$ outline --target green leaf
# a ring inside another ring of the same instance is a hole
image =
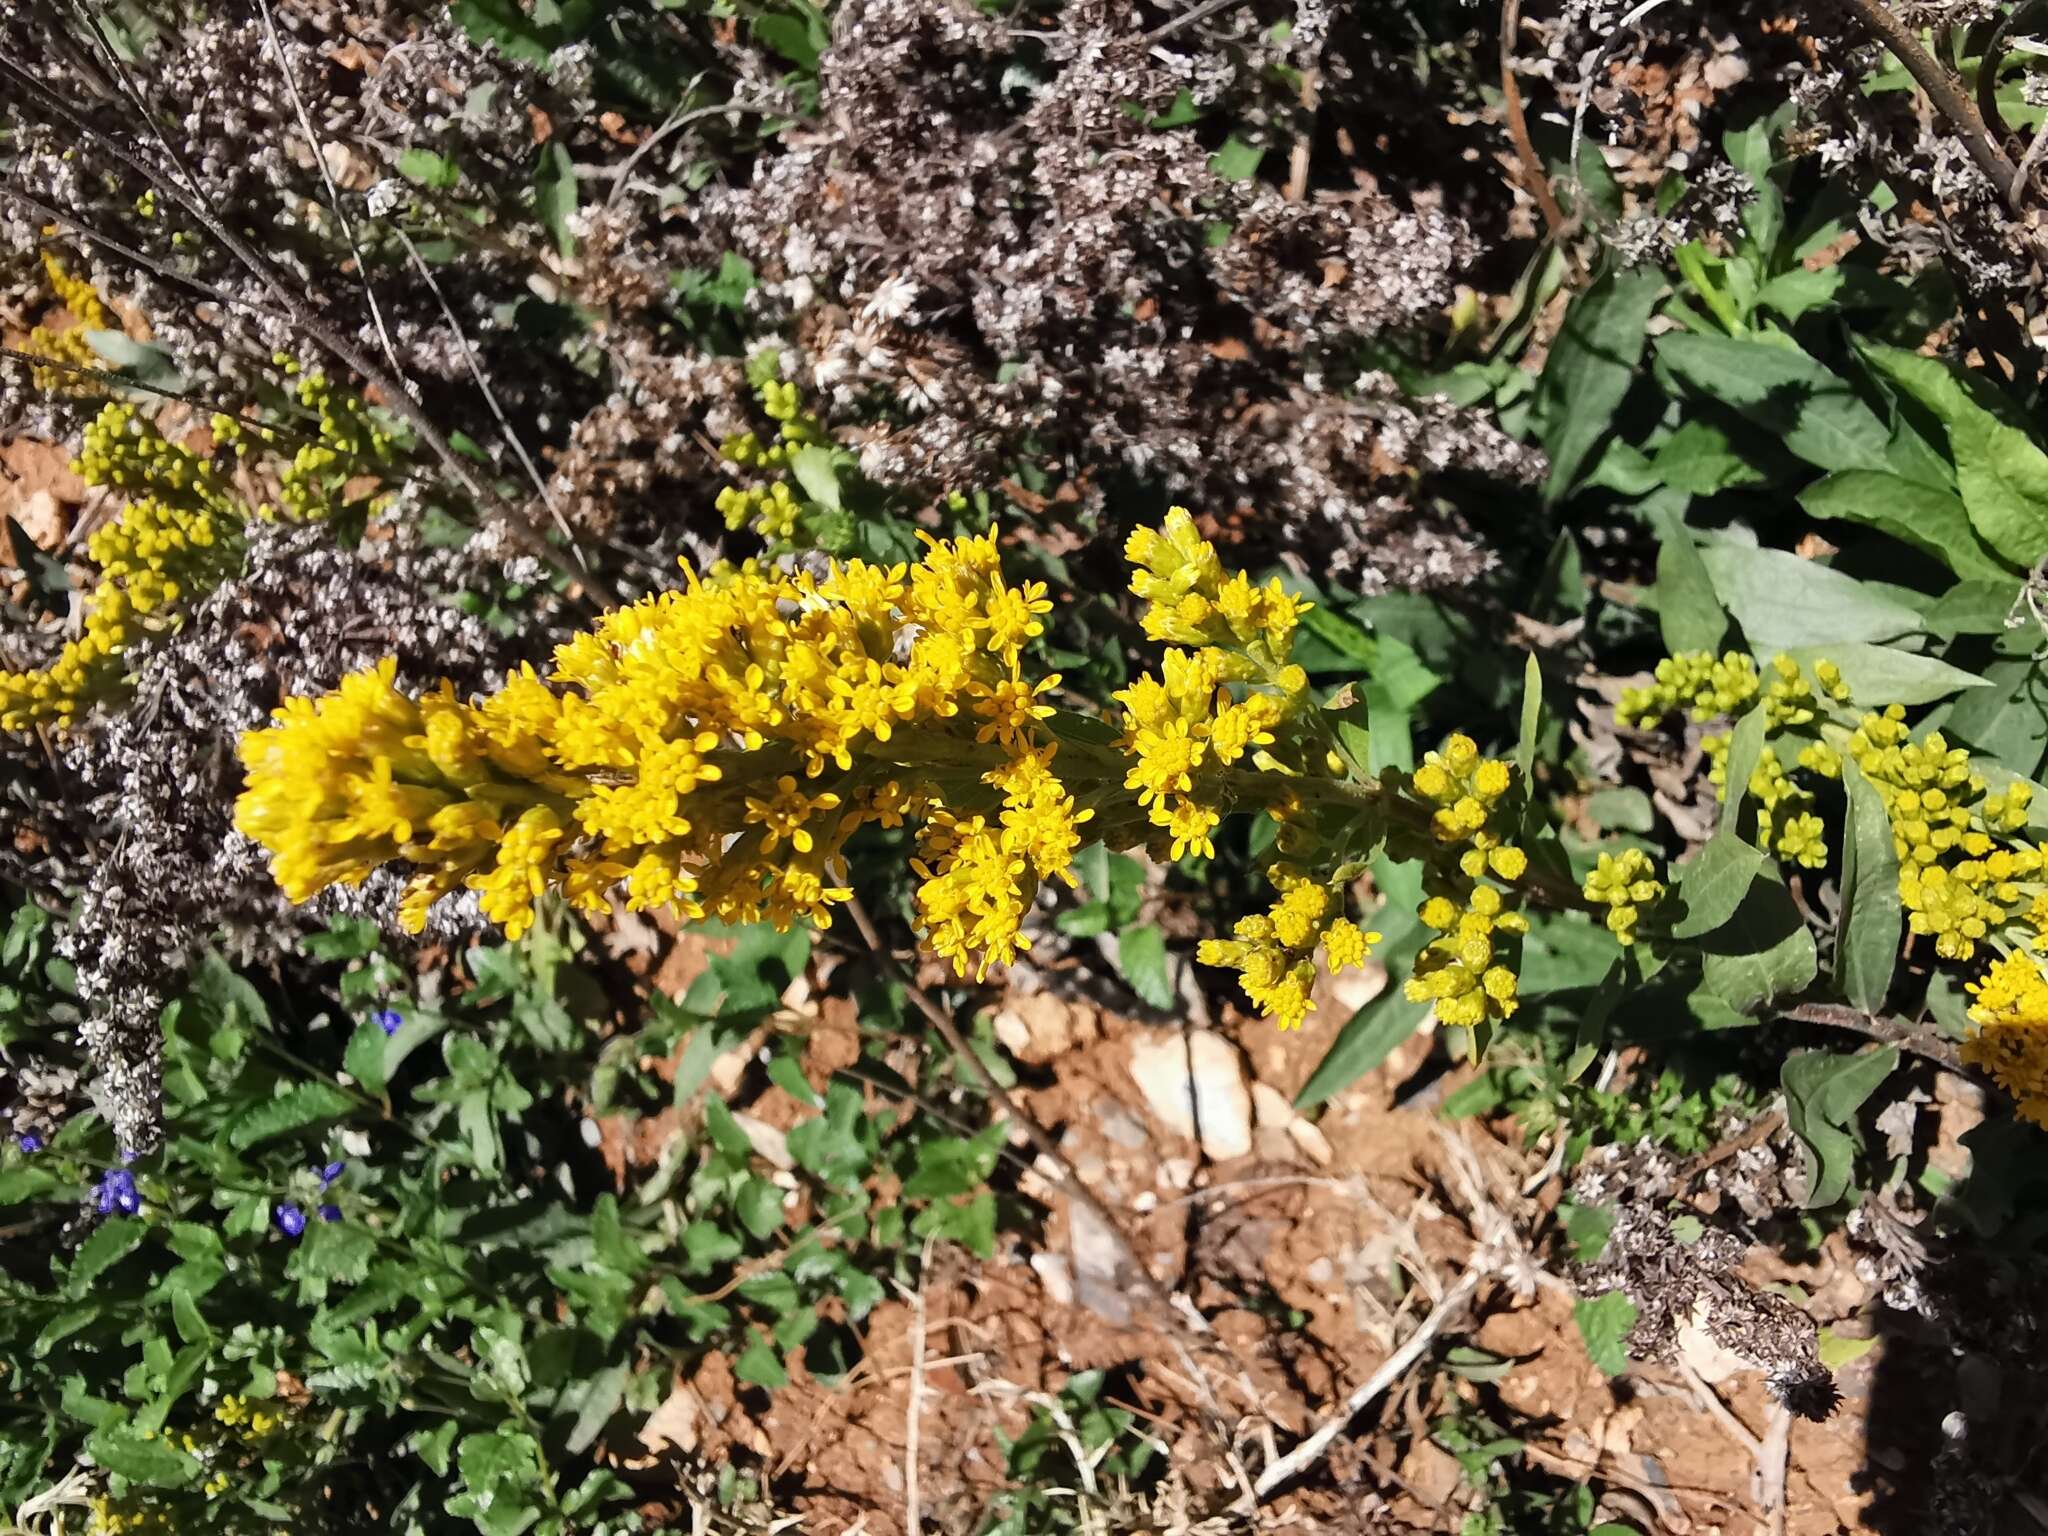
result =
[[[1256,175],[1264,153],[1262,148],[1232,134],[1210,160],[1209,168],[1216,175],[1230,181],[1245,181]]]
[[[1571,1247],[1571,1258],[1578,1264],[1596,1263],[1605,1252],[1615,1221],[1615,1213],[1612,1207],[1601,1205],[1585,1205],[1569,1200],[1560,1205],[1560,1213],[1564,1234]]]
[[[1770,862],[1764,853],[1735,836],[1721,837],[1717,832],[1692,860],[1677,869],[1677,891],[1685,901],[1685,915],[1671,926],[1674,939],[1696,939],[1721,927],[1735,914],[1756,880],[1765,874]]]
[[[773,1390],[786,1386],[789,1379],[780,1354],[763,1336],[755,1335],[733,1363],[733,1374],[738,1380]]]
[[[1960,578],[2010,579],[2011,572],[1979,542],[1962,496],[1890,473],[1856,470],[1831,475],[1805,489],[1798,498],[1803,509],[1816,518],[1846,520],[1876,529],[1946,563]]]
[[[804,21],[792,16],[771,14],[757,17],[752,24],[756,40],[805,72],[816,74],[822,54],[822,48],[811,27]]]
[[[1788,1057],[1781,1071],[1788,1125],[1799,1139],[1808,1190],[1804,1204],[1810,1209],[1833,1205],[1849,1191],[1854,1175],[1854,1157],[1858,1139],[1855,1130],[1856,1113],[1892,1072],[1900,1054],[1893,1045],[1858,1054],[1803,1052]]]
[[[1873,367],[1943,421],[1956,467],[1958,488],[1970,520],[1985,544],[2016,567],[2029,568],[2048,550],[2048,455],[2035,444],[2022,416],[1987,381],[1942,360],[1895,348],[1871,345],[1861,350]]]
[[[838,457],[832,448],[819,444],[806,444],[795,451],[789,458],[790,469],[808,498],[830,512],[843,511],[843,498],[839,480]]]
[[[1750,782],[1762,757],[1767,722],[1763,707],[1754,707],[1739,720],[1731,731],[1725,765],[1726,778],[1721,816],[1714,835],[1738,840],[1741,835],[1741,812],[1749,790]]]
[[[1679,505],[1667,498],[1655,503],[1653,513],[1658,539],[1656,574],[1656,600],[1661,634],[1668,653],[1705,650],[1719,654],[1728,626],[1728,618],[1715,591],[1713,579],[1679,511]]]
[[[1910,706],[1932,702],[1968,690],[1988,689],[1985,679],[1936,659],[1888,647],[1859,642],[1840,642],[1832,644],[1792,647],[1786,653],[1810,671],[1814,662],[1825,659],[1836,663],[1859,705],[1866,700],[1873,709],[1894,702]]]
[[[419,147],[407,147],[400,154],[396,165],[400,175],[416,184],[437,190],[451,190],[459,184],[462,176],[459,167],[438,153]]]
[[[764,1240],[781,1228],[784,1216],[782,1191],[766,1179],[749,1178],[741,1187],[734,1201],[734,1208],[742,1223],[757,1240]]]
[[[1622,1291],[1611,1291],[1594,1298],[1580,1300],[1574,1304],[1574,1318],[1590,1357],[1597,1368],[1610,1377],[1622,1375],[1628,1364],[1627,1342],[1638,1316],[1638,1306]]]
[[[1535,398],[1541,440],[1552,465],[1545,496],[1556,501],[1576,484],[1594,448],[1607,433],[1641,363],[1649,318],[1664,287],[1663,275],[1652,264],[1605,275],[1572,302],[1546,360]]]
[[[387,1087],[385,1060],[386,1048],[389,1039],[381,1026],[372,1019],[364,1019],[353,1031],[344,1054],[344,1069],[367,1093],[382,1095]]]
[[[1299,1093],[1295,1104],[1304,1109],[1323,1103],[1371,1071],[1375,1070],[1395,1048],[1415,1034],[1429,1014],[1430,1003],[1407,1000],[1401,981],[1412,967],[1414,957],[1431,936],[1411,912],[1394,908],[1391,903],[1378,919],[1391,930],[1375,952],[1390,974],[1390,982],[1382,992],[1362,1006],[1347,1021]]]
[[[1526,659],[1524,671],[1524,693],[1521,710],[1516,762],[1524,794],[1532,794],[1533,775],[1542,711],[1542,674],[1536,655],[1532,651]]]
[[[1754,881],[1729,922],[1699,941],[1702,952],[1702,982],[1705,989],[1739,1012],[1749,1012],[1777,998],[1796,993],[1811,983],[1818,969],[1816,945],[1788,891],[1775,878]]]
[[[1125,928],[1118,936],[1118,964],[1124,977],[1141,999],[1154,1009],[1166,1011],[1174,1007],[1177,996],[1171,977],[1164,932],[1155,925],[1148,923]]]
[[[2025,631],[2000,635],[1994,646],[1994,658],[1982,671],[1987,686],[1960,697],[1943,722],[1943,730],[2023,776],[2034,777],[2048,751],[2048,670],[2036,656],[2037,635],[2030,625]]]
[[[247,1109],[232,1121],[228,1133],[229,1144],[240,1152],[268,1139],[346,1116],[355,1108],[355,1101],[336,1087],[318,1081],[300,1083],[277,1097]]]
[[[100,1429],[87,1439],[86,1446],[96,1465],[140,1485],[162,1488],[184,1488],[196,1480],[203,1470],[201,1463],[194,1457],[174,1448],[168,1440],[158,1437],[146,1439],[132,1426],[121,1425]]]
[[[1892,829],[1880,795],[1855,765],[1845,758],[1843,771],[1848,806],[1844,834],[1841,912],[1837,929],[1834,973],[1837,986],[1852,1005],[1869,1013],[1880,1009],[1888,993],[1902,939],[1903,915],[1898,894],[1898,866]]]
[[[578,205],[579,193],[575,167],[566,147],[557,139],[551,139],[544,147],[534,177],[535,212],[541,223],[554,239],[559,254],[566,259],[574,254],[577,245],[569,222]]]
[[[1700,552],[1720,602],[1738,621],[1752,646],[1762,651],[1855,642],[1880,642],[1922,631],[1921,615],[1897,599],[1846,574],[1787,552],[1718,541]]]
[[[139,1246],[147,1232],[147,1224],[138,1218],[121,1215],[104,1222],[79,1249],[72,1263],[68,1278],[68,1289],[72,1295],[81,1295],[103,1274]]]
[[[1682,422],[1658,448],[1651,461],[1655,472],[1662,483],[1689,495],[1709,496],[1730,488],[1767,482],[1769,474],[1743,454],[1720,425],[1700,417]]]
[[[1801,459],[1827,471],[1884,468],[1889,429],[1842,378],[1802,351],[1760,340],[1674,333],[1656,340],[1657,358],[1680,382],[1703,399],[1732,408],[1776,438]]]
[[[622,1405],[630,1372],[629,1362],[621,1360],[606,1367],[588,1380],[581,1392],[575,1421],[565,1440],[565,1448],[571,1455],[580,1455],[593,1445],[612,1416]]]

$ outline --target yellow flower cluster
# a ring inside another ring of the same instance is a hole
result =
[[[1318,949],[1332,971],[1362,964],[1381,935],[1361,930],[1346,914],[1346,881],[1327,871],[1343,864],[1296,791],[1312,764],[1328,772],[1327,745],[1310,748],[1308,677],[1291,659],[1294,633],[1308,604],[1288,593],[1276,577],[1261,585],[1242,572],[1228,572],[1185,508],[1172,508],[1160,529],[1135,529],[1126,544],[1133,593],[1146,602],[1143,626],[1149,639],[1168,643],[1159,672],[1146,674],[1114,696],[1123,713],[1124,788],[1133,791],[1162,854],[1214,856],[1213,835],[1225,813],[1243,802],[1262,807],[1282,825],[1278,840],[1283,857],[1266,868],[1276,894],[1268,910],[1239,919],[1229,940],[1204,940],[1196,954],[1201,963],[1237,970],[1245,996],[1283,1028],[1299,1027],[1310,1010]]]
[[[145,1536],[149,1533],[170,1533],[175,1527],[168,1512],[154,1505],[131,1499],[117,1501],[102,1494],[89,1501],[88,1536]]]
[[[76,470],[90,485],[116,487],[132,495],[124,511],[88,539],[87,555],[99,568],[99,579],[85,601],[80,634],[66,642],[48,668],[0,675],[0,729],[27,731],[44,722],[67,727],[85,705],[119,680],[122,653],[138,634],[183,597],[208,590],[233,569],[239,555],[237,502],[214,468],[185,449],[168,443],[127,404],[109,403],[87,430]]]
[[[728,529],[736,530],[751,524],[755,532],[770,543],[795,541],[804,502],[784,475],[796,450],[829,441],[820,423],[802,410],[797,386],[773,375],[773,356],[763,356],[748,365],[764,413],[779,425],[774,441],[765,443],[751,430],[727,437],[720,445],[720,456],[739,466],[773,474],[778,477],[758,486],[727,486],[719,492],[715,503]]]
[[[1331,972],[1362,965],[1381,934],[1360,929],[1345,915],[1343,889],[1312,877],[1296,866],[1276,861],[1266,872],[1279,894],[1268,912],[1248,916],[1235,923],[1232,940],[1204,940],[1196,956],[1201,963],[1240,971],[1240,985],[1248,998],[1283,1029],[1299,1028],[1312,1007],[1311,995],[1317,971],[1315,952],[1320,945]]]
[[[119,329],[91,281],[72,274],[54,250],[43,249],[42,264],[53,295],[70,316],[73,324],[56,332],[43,325],[35,326],[25,341],[23,351],[61,363],[102,370],[106,365],[87,340],[86,331]],[[64,368],[31,368],[32,386],[43,392],[74,397],[91,397],[105,392],[97,381]],[[57,233],[52,227],[45,234]]]
[[[128,505],[88,540],[85,552],[99,574],[84,602],[80,631],[45,669],[0,674],[0,729],[25,732],[45,723],[67,728],[85,705],[115,690],[123,674],[123,653],[143,631],[170,621],[177,604],[202,597],[239,567],[248,521],[280,515],[269,503],[251,509],[231,483],[228,456],[255,442],[273,446],[278,435],[264,427],[219,413],[210,421],[216,454],[208,459],[169,441],[133,406],[115,401],[104,406],[86,430],[74,470],[88,485],[123,491]],[[302,520],[323,518],[337,509],[350,481],[387,472],[395,461],[392,441],[358,398],[336,389],[318,372],[301,376],[295,390],[299,404],[318,417],[319,433],[276,470],[285,515]],[[298,374],[298,366],[283,358],[287,375]]]
[[[1884,801],[1900,866],[1899,889],[1912,933],[1933,936],[1937,954],[1957,961],[1971,958],[1980,942],[2016,919],[2038,929],[2032,920],[2044,855],[2041,846],[2015,837],[2028,824],[2033,788],[2023,780],[1996,794],[1988,794],[1986,781],[1971,768],[1968,753],[1936,731],[1917,742],[1911,741],[1902,706],[1892,705],[1882,714],[1865,714],[1845,749]]]
[[[1410,783],[1414,795],[1428,809],[1427,842],[1423,850],[1426,899],[1419,913],[1424,923],[1440,932],[1422,951],[1404,990],[1411,1001],[1430,1001],[1440,1023],[1470,1028],[1511,1016],[1517,1007],[1519,947],[1528,922],[1486,878],[1510,884],[1521,879],[1529,867],[1526,852],[1506,842],[1514,771],[1507,762],[1483,757],[1471,738],[1457,733],[1414,770]]]
[[[281,351],[272,360],[288,378],[297,378],[292,391],[298,405],[318,423],[312,439],[301,443],[278,469],[279,495],[285,517],[300,522],[321,521],[336,513],[350,481],[387,471],[394,461],[393,438],[358,395],[335,386],[323,371],[303,372],[297,361]],[[238,444],[250,435],[275,445],[278,434],[233,417],[217,414],[213,419],[214,440],[221,445]],[[279,509],[265,502],[255,508],[255,515],[267,522],[279,517]]]
[[[2035,957],[2021,950],[1994,961],[1982,979],[1969,987],[1975,998],[1969,1014],[1977,1030],[1960,1046],[1964,1062],[1989,1072],[2013,1097],[2021,1116],[2048,1130],[2048,981]]]
[[[1731,650],[1718,660],[1707,652],[1682,653],[1662,659],[1654,669],[1652,685],[1625,690],[1616,710],[1617,721],[1624,726],[1654,727],[1667,715],[1684,707],[1696,722],[1736,713],[1756,697],[1760,685],[1754,662],[1748,655]]]
[[[734,922],[824,922],[850,895],[840,850],[861,825],[918,819],[918,906],[927,943],[963,974],[1012,957],[1025,943],[1020,924],[1043,877],[1068,881],[1084,811],[1052,769],[1058,744],[1044,728],[1056,676],[1026,681],[1020,658],[1051,606],[1042,584],[1004,581],[993,533],[930,545],[916,566],[832,565],[821,578],[749,565],[712,574],[614,612],[558,650],[547,681],[527,668],[478,704],[458,702],[449,686],[415,701],[398,692],[390,664],[345,680],[333,695],[287,701],[272,727],[243,738],[249,784],[237,807],[238,826],[270,850],[279,880],[294,901],[398,859],[415,867],[401,915],[416,930],[435,899],[464,886],[479,893],[485,914],[516,936],[532,922],[535,897],[553,888],[581,907],[600,910],[616,886],[634,908],[664,906]]]
[[[214,1419],[244,1439],[262,1439],[286,1423],[285,1415],[270,1411],[261,1400],[250,1400],[235,1394],[226,1394],[214,1408]]]
[[[1631,946],[1642,909],[1662,898],[1666,888],[1657,878],[1654,861],[1642,850],[1630,848],[1617,855],[1602,852],[1583,885],[1583,894],[1589,902],[1607,907],[1605,924],[1623,946]]]

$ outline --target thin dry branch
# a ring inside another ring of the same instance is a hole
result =
[[[1254,1488],[1261,1503],[1320,1459],[1334,1441],[1365,1406],[1408,1372],[1476,1290],[1483,1271],[1477,1263],[1467,1269],[1416,1330],[1391,1356],[1347,1397],[1343,1405],[1304,1441],[1261,1473]]]
[[[1973,161],[1995,187],[2001,199],[2012,199],[2018,172],[1994,140],[1981,114],[1954,76],[1922,47],[1916,35],[1880,0],[1824,0],[1845,11],[1893,53],[1961,139]]]

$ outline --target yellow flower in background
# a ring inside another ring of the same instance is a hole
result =
[[[1977,1030],[1961,1043],[1963,1061],[1988,1072],[2014,1099],[2021,1116],[2048,1130],[2048,980],[2035,958],[2024,952],[2016,952],[1993,963],[1981,981],[1969,987],[1975,999],[1968,1013]]]

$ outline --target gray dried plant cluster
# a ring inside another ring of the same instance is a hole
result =
[[[1097,0],[1062,5],[1050,30],[1023,33],[970,7],[895,0],[849,5],[819,71],[819,129],[760,159],[745,184],[712,187],[679,211],[705,255],[734,249],[762,276],[762,317],[785,324],[806,398],[859,443],[863,469],[878,481],[939,489],[986,485],[1023,457],[1050,458],[1094,508],[1136,483],[1227,520],[1243,513],[1364,587],[1463,584],[1487,565],[1486,550],[1431,502],[1426,485],[1445,470],[1526,479],[1541,465],[1477,413],[1409,400],[1364,361],[1373,343],[1435,323],[1478,247],[1427,183],[1393,196],[1342,165],[1308,166],[1289,188],[1221,174],[1199,124],[1156,126],[1180,102],[1267,138],[1270,164],[1314,148],[1318,111],[1367,134],[1374,117],[1356,22],[1304,4],[1280,33],[1258,7],[1241,7],[1213,27],[1147,28],[1136,8]],[[1316,82],[1292,95],[1273,86],[1279,78]]]
[[[387,924],[397,896],[395,876],[330,893],[302,910],[288,907],[270,877],[262,851],[232,829],[233,805],[242,783],[233,743],[243,731],[264,724],[281,696],[329,689],[345,674],[394,656],[401,684],[421,689],[446,676],[467,690],[492,687],[517,649],[485,623],[443,600],[493,569],[488,551],[422,549],[410,543],[403,504],[378,524],[374,559],[338,546],[322,525],[256,524],[244,573],[197,604],[177,633],[150,638],[132,656],[133,699],[46,743],[4,739],[15,792],[0,808],[0,841],[8,876],[45,900],[70,904],[62,947],[73,961],[86,1014],[79,1036],[95,1071],[87,1086],[126,1147],[145,1151],[156,1139],[160,1011],[200,948],[213,943],[242,963],[266,963],[291,949],[298,933],[334,915],[367,915]],[[449,935],[471,926],[460,902],[450,901],[434,913]]]

